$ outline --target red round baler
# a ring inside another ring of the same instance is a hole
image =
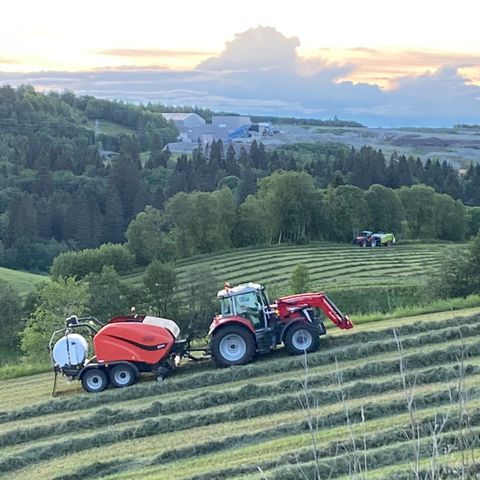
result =
[[[126,387],[136,382],[141,372],[155,372],[159,381],[179,364],[180,359],[187,351],[188,341],[179,339],[180,330],[176,323],[171,320],[151,316],[134,315],[115,317],[102,327],[94,317],[78,318],[74,315],[68,319],[66,329],[57,330],[51,337],[50,347],[55,373],[61,373],[71,379],[79,379],[87,392],[99,392],[105,389],[109,383],[115,387]],[[88,360],[88,341],[76,332],[81,329],[86,329],[91,335],[95,356]],[[60,332],[65,334],[55,341]]]

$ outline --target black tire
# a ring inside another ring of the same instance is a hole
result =
[[[390,247],[393,246],[393,242],[392,241],[388,241],[386,245],[388,246],[386,247]]]
[[[115,365],[110,368],[108,373],[110,382],[114,387],[119,388],[124,388],[132,385],[136,382],[137,378],[136,373],[131,365],[126,364],[119,364]]]
[[[360,247],[365,248],[367,247],[367,240],[362,240],[360,244],[359,243]]]
[[[306,351],[308,353],[317,351],[320,345],[320,338],[318,333],[312,325],[303,321],[299,321],[295,323],[288,329],[284,338],[284,344],[287,351],[290,355],[297,355],[302,354]]]
[[[214,333],[210,343],[210,348],[211,354],[217,366],[221,367],[225,367],[233,365],[243,365],[250,362],[255,352],[256,348],[255,339],[251,332],[244,327],[237,325],[230,325],[222,328]]]
[[[373,248],[375,248],[377,245],[377,239],[375,238],[371,240],[370,246]]]
[[[84,390],[90,393],[97,393],[102,391],[106,389],[109,381],[106,373],[103,369],[95,368],[89,368],[83,373],[81,380],[82,386]]]

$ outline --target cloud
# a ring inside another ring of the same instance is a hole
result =
[[[209,55],[213,55],[215,52],[208,51],[186,50],[153,49],[134,49],[119,48],[115,49],[112,49],[95,52],[100,55],[119,57],[138,57],[176,57],[180,56],[191,57],[200,56],[204,57]]]
[[[21,64],[21,62],[15,59],[4,57],[0,57],[0,64],[11,64],[15,65],[17,64]]]
[[[202,62],[197,68],[201,70],[246,70],[250,71],[259,69],[263,70],[291,68],[297,60],[296,48],[300,45],[299,39],[296,37],[287,38],[273,27],[260,27],[250,29],[242,33],[236,34],[233,40],[226,43],[226,46],[223,52]]]
[[[404,50],[392,48],[387,48],[382,50],[365,48],[327,48],[306,52],[307,60],[314,65],[323,63],[329,65],[333,62],[337,65],[347,65],[351,67],[341,79],[347,79],[356,83],[363,82],[374,83],[388,89],[393,88],[397,79],[406,76],[415,76],[435,71],[446,66],[461,68],[463,76],[470,80],[478,80],[478,72],[480,68],[480,54],[460,52],[437,51],[421,49],[411,50]]]
[[[219,55],[208,58],[193,69],[177,71],[156,68],[120,67],[84,72],[43,72],[24,74],[0,73],[0,82],[14,85],[29,83],[44,89],[70,89],[79,93],[136,102],[159,102],[167,104],[204,106],[216,110],[234,111],[240,113],[304,116],[326,118],[337,117],[356,120],[374,126],[424,125],[443,126],[461,122],[477,124],[480,117],[480,86],[468,84],[464,75],[466,69],[477,68],[464,66],[477,64],[478,56],[469,54],[454,54],[423,51],[396,53],[367,49],[349,49],[348,55],[337,61],[326,53],[307,58],[298,55],[299,40],[295,37],[289,38],[271,27],[258,27],[236,35]],[[354,82],[349,79],[366,71],[361,59],[369,58],[379,71],[378,78],[390,79],[395,73],[395,81],[388,90],[367,81]],[[117,50],[127,58],[135,57],[139,50]],[[147,57],[166,50],[140,50]],[[430,71],[421,67],[426,61],[436,65]],[[420,65],[419,69],[407,70],[406,65]],[[391,68],[380,70],[384,63]]]

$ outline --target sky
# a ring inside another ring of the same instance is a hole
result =
[[[241,113],[284,115],[321,118],[337,117],[358,120],[372,126],[418,125],[448,126],[454,123],[480,123],[480,2],[475,0],[437,1],[350,0],[281,2],[272,0],[231,2],[213,0],[176,2],[107,0],[81,2],[17,0],[3,6],[0,33],[0,84],[32,84],[43,91],[70,89],[78,93],[137,102],[153,101],[171,104],[195,105]]]

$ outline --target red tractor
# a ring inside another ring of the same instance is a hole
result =
[[[221,313],[215,317],[210,327],[210,354],[218,366],[242,365],[248,363],[256,353],[267,353],[283,342],[288,353],[294,355],[315,351],[319,348],[320,336],[327,333],[320,312],[324,313],[338,328],[349,329],[353,326],[348,316],[342,314],[332,301],[323,293],[306,293],[281,297],[273,305],[268,302],[263,285],[252,283],[247,283],[232,288],[228,285],[216,295],[220,299]]]
[[[171,320],[151,316],[137,315],[132,311],[132,315],[115,317],[103,326],[94,317],[78,318],[74,315],[67,320],[66,327],[53,333],[49,346],[55,374],[54,393],[58,373],[80,381],[87,392],[100,392],[110,384],[114,387],[126,387],[135,383],[142,372],[154,372],[160,381],[179,365],[183,357],[198,360],[190,354],[193,350],[188,339],[180,339],[180,331],[176,323]],[[320,339],[326,332],[320,310],[339,328],[348,329],[353,326],[348,316],[343,315],[324,293],[306,293],[279,298],[274,304],[269,304],[262,284],[248,283],[232,288],[227,286],[217,294],[220,301],[221,313],[214,318],[209,331],[211,338],[209,351],[199,350],[211,355],[218,366],[242,365],[250,362],[255,353],[266,353],[281,343],[285,345],[287,352],[294,355],[318,350]],[[77,331],[84,329],[90,333],[95,355],[88,360],[89,342]],[[56,341],[59,334],[64,335]]]

